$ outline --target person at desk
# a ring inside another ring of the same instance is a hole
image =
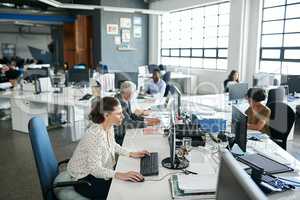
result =
[[[269,108],[262,104],[262,100],[263,102],[266,98],[266,95],[264,90],[260,88],[250,88],[247,92],[247,98],[250,106],[249,107],[245,112],[245,113],[248,117],[248,121],[247,128],[250,129],[259,131],[268,134],[270,133],[268,126],[268,124],[271,112]]]
[[[153,95],[159,94],[162,98],[163,97],[166,89],[166,84],[161,78],[160,70],[159,69],[155,69],[153,72],[152,78],[146,86],[145,91],[147,93]]]
[[[78,193],[88,198],[94,199],[97,198],[106,198],[109,190],[112,178],[114,178],[126,181],[139,182],[144,180],[144,177],[139,173],[134,171],[124,172],[118,172],[114,170],[116,162],[115,158],[115,154],[117,154],[134,158],[140,158],[150,154],[146,150],[135,152],[130,152],[116,143],[114,137],[113,125],[120,125],[124,117],[122,113],[122,109],[119,101],[113,97],[104,97],[98,101],[90,113],[89,117],[92,122],[76,148],[67,166],[67,172],[75,179],[89,182],[92,185],[75,185],[74,188]]]
[[[239,83],[239,75],[238,71],[234,70],[232,70],[229,75],[227,79],[225,80],[223,84],[224,84],[224,92],[229,92],[228,86],[232,84]]]
[[[144,116],[148,115],[150,111],[146,110],[139,110],[135,113],[132,112],[131,107],[131,102],[133,98],[135,91],[135,84],[130,81],[126,81],[121,84],[120,90],[120,94],[116,96],[119,100],[123,109],[123,113],[125,117],[124,122],[125,127],[128,128],[143,128],[147,126],[159,125],[160,121],[160,120],[156,118],[151,118],[145,119]]]

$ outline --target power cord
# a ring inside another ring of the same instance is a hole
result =
[[[153,181],[161,181],[167,177],[171,175],[179,174],[184,173],[186,172],[183,171],[181,172],[173,172],[165,174],[165,175],[158,179],[145,179],[145,181],[150,181],[148,182]]]

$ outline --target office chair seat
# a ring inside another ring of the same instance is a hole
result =
[[[70,187],[65,187],[55,188],[54,191],[55,195],[58,199],[69,200],[88,200],[88,198],[84,197],[75,191],[74,187],[72,186],[68,186]],[[63,171],[55,178],[54,183],[54,184],[56,183],[68,181],[74,181],[71,177],[67,172],[68,171]]]

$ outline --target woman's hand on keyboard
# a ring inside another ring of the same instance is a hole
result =
[[[132,171],[128,171],[130,172],[121,173],[123,172],[116,172],[115,174],[115,178],[126,181],[139,182],[140,182],[144,181],[144,177],[138,172]]]
[[[133,158],[141,158],[147,156],[147,155],[150,156],[150,153],[146,150],[141,150],[143,151],[134,152],[130,152],[129,156]]]

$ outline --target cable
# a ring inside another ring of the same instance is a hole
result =
[[[156,179],[147,179],[149,180],[145,179],[145,181],[161,181],[170,175],[183,173],[185,172],[170,172],[172,173],[168,173],[161,177],[162,178]]]

